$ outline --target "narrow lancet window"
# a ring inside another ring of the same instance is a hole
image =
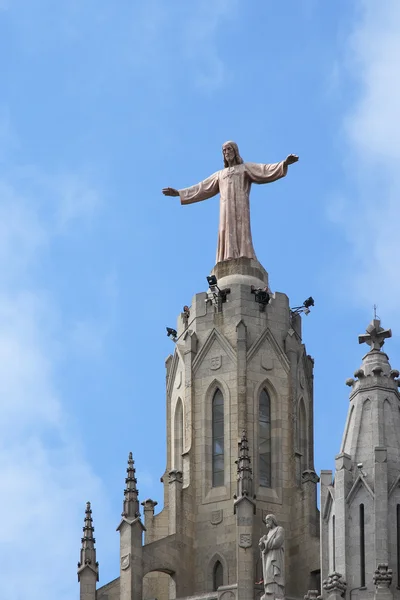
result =
[[[400,587],[400,504],[397,504],[396,510],[397,524],[396,522],[397,528],[396,527],[397,540],[397,585],[399,589]]]
[[[179,398],[176,405],[175,414],[175,419],[174,426],[175,434],[174,447],[175,451],[174,456],[174,468],[179,471],[182,471],[182,465],[183,443],[183,407],[181,399]]]
[[[264,388],[261,392],[259,400],[259,485],[265,487],[271,487],[271,406],[270,397]]]
[[[365,587],[365,525],[364,504],[360,504],[359,509],[359,519],[360,541],[360,586],[361,588]]]
[[[307,445],[307,425],[306,412],[304,403],[304,399],[300,399],[298,413],[298,448],[300,455],[300,481],[302,473],[307,469],[308,458]]]
[[[222,393],[218,388],[213,396],[212,405],[212,483],[213,487],[224,486],[224,401]]]
[[[335,529],[335,515],[333,515],[332,518],[332,564],[334,573],[336,570],[336,550],[335,546],[336,542],[335,536],[336,538]]]
[[[220,561],[216,561],[213,572],[213,585],[214,591],[217,591],[219,587],[223,585],[223,569],[222,565]]]

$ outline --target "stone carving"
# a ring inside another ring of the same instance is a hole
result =
[[[221,510],[216,510],[211,513],[211,523],[214,525],[216,525],[222,522],[223,518],[223,511]]]
[[[239,546],[243,548],[248,548],[252,546],[252,537],[250,533],[241,533],[239,536]]]
[[[128,569],[130,565],[130,555],[128,552],[128,554],[121,557],[121,569],[124,570]]]
[[[259,184],[272,182],[284,177],[287,173],[288,166],[298,161],[298,156],[290,155],[284,160],[275,164],[244,163],[236,143],[230,141],[223,144],[222,151],[225,168],[217,172],[198,184],[185,189],[163,188],[162,193],[167,196],[179,196],[182,204],[189,204],[211,198],[220,192],[220,217],[218,243],[216,262],[244,257],[255,259],[250,226],[250,209],[249,200],[251,184],[255,183]]]
[[[273,359],[265,353],[262,353],[261,356],[261,367],[268,371],[273,369]]]
[[[346,583],[343,578],[341,574],[337,572],[334,572],[329,575],[327,579],[323,581],[322,587],[326,591],[328,595],[335,594],[340,596],[344,596],[346,591]]]
[[[217,370],[221,367],[222,363],[222,356],[215,356],[217,357],[212,357],[210,360],[210,366],[211,370]]]
[[[392,579],[392,569],[389,569],[387,563],[381,563],[377,565],[373,579],[374,584],[378,588],[387,588],[391,585]]]
[[[304,596],[304,600],[321,600],[322,598],[318,590],[308,590],[307,594]]]
[[[366,330],[366,334],[358,335],[359,344],[366,343],[371,347],[371,351],[373,350],[377,350],[379,351],[384,344],[386,339],[392,336],[391,330],[385,330],[380,326],[381,320],[374,318],[368,326]]]
[[[261,537],[259,544],[261,555],[263,574],[264,594],[260,600],[271,600],[284,599],[284,531],[283,527],[279,526],[274,515],[268,514],[265,519],[265,523],[267,530],[267,534]]]

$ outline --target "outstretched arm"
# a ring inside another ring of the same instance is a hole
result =
[[[298,161],[298,156],[294,155],[289,155],[285,160],[278,163],[270,164],[245,163],[247,174],[251,182],[259,184],[268,183],[275,181],[287,175],[288,166]]]
[[[162,191],[164,195],[171,196],[180,196],[181,204],[188,204],[201,201],[215,196],[219,191],[219,187],[218,172],[217,172],[198,184],[184,189],[178,190],[171,188],[164,188]]]

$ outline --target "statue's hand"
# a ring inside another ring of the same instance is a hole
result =
[[[179,196],[179,191],[173,188],[167,187],[169,188],[166,188],[162,189],[162,193],[167,196]]]
[[[289,155],[288,155],[284,162],[285,162],[286,166],[293,164],[299,160],[299,158],[297,155],[291,154]]]

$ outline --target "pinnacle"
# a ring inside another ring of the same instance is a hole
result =
[[[129,452],[128,459],[127,476],[125,479],[126,486],[124,490],[124,499],[122,517],[133,517],[135,518],[139,516],[139,506],[138,497],[137,480],[135,476],[135,470],[133,457],[132,452]]]
[[[86,504],[83,532],[83,536],[81,540],[80,562],[78,562],[78,581],[80,577],[80,573],[85,566],[90,566],[97,574],[97,581],[98,579],[98,564],[96,560],[96,554],[94,532],[91,505],[89,501]]]
[[[86,502],[86,506],[84,524],[83,530],[82,545],[82,549],[91,548],[89,549],[94,549],[95,539],[93,535],[94,531],[93,523],[91,506],[90,502]]]

